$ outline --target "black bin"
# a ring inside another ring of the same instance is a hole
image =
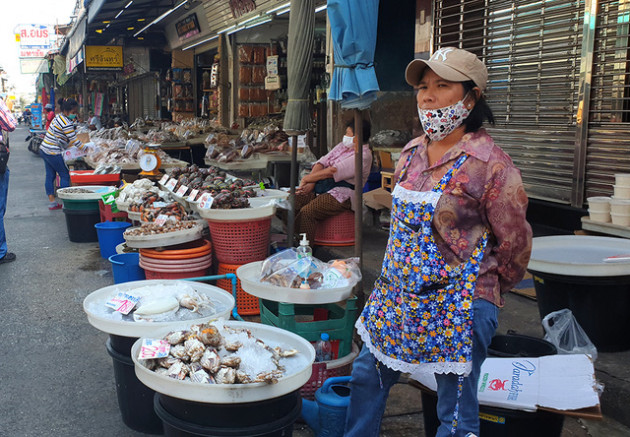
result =
[[[107,350],[113,360],[114,372],[119,409],[121,413],[122,419],[126,426],[136,431],[151,434],[163,434],[162,421],[156,414],[153,408],[153,397],[155,392],[140,382],[135,373],[133,360],[131,358],[130,354],[124,354],[119,352],[113,348],[111,339],[108,339],[106,343]]]
[[[564,420],[564,415],[544,411],[528,412],[480,405],[480,435],[484,437],[529,437],[534,436],[557,437],[561,436]],[[544,340],[528,336],[513,334],[494,336],[488,350],[488,356],[501,357],[537,357],[556,354],[557,350],[554,345]],[[437,397],[434,392],[429,393],[423,390],[421,394],[425,427],[425,436],[432,437],[436,434],[439,424],[437,413]]]
[[[65,215],[69,239],[72,242],[76,242],[80,243],[85,242],[98,242],[98,238],[96,229],[94,225],[100,222],[100,213],[98,209],[94,210],[68,209],[64,207],[63,211]]]
[[[299,416],[301,411],[302,399],[298,390],[276,398],[256,402],[225,404],[211,404],[184,400],[157,393],[154,398],[154,407],[157,414],[163,421],[164,432],[167,437],[220,436],[246,437],[250,436],[271,437],[292,437],[293,424]]]

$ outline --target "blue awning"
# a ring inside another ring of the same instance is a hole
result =
[[[374,67],[374,55],[376,43],[378,16],[378,0],[328,0],[328,13],[333,41],[335,66],[328,99],[341,100],[342,109],[367,109],[376,99],[379,88]]]

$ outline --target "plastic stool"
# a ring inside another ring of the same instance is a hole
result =
[[[353,246],[355,242],[355,217],[353,211],[346,211],[338,215],[327,219],[319,223],[315,233],[315,239],[314,244],[328,246]]]

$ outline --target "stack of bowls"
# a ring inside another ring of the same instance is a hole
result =
[[[589,208],[588,208],[590,220],[594,221],[603,222],[611,222],[610,205],[611,197],[598,196],[597,197],[591,197],[587,198]]]
[[[140,257],[139,264],[145,271],[146,279],[180,279],[201,276],[205,276],[212,262],[212,246],[208,240],[201,239],[196,241],[176,246],[172,246],[167,250],[140,249]]]
[[[610,213],[613,224],[624,226],[630,226],[630,173],[619,173],[615,175],[614,195],[611,201],[611,209]]]

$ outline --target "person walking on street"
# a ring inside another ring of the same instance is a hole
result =
[[[17,122],[6,105],[3,99],[0,99],[0,190],[0,264],[11,262],[16,259],[16,255],[8,250],[4,225],[4,217],[6,210],[8,195],[9,176],[10,174],[7,164],[9,153],[9,141],[8,132],[16,130]]]
[[[55,113],[52,104],[49,103],[45,105],[44,110],[46,114],[46,117],[45,130],[49,130],[48,129],[51,123],[55,116]]]
[[[50,202],[48,209],[52,211],[63,207],[55,200],[54,183],[58,174],[60,179],[59,188],[70,187],[70,178],[69,171],[63,159],[62,154],[64,150],[71,146],[75,146],[81,149],[85,147],[77,137],[74,121],[77,115],[78,105],[77,101],[72,99],[66,99],[61,105],[61,112],[52,121],[40,146],[40,155],[44,160],[46,172],[45,181],[45,189]]]
[[[486,66],[471,52],[446,46],[436,51],[429,60],[413,60],[406,69],[406,81],[415,88],[418,113],[425,135],[411,141],[402,151],[395,173],[389,240],[380,275],[356,325],[365,346],[353,364],[351,384],[352,389],[345,430],[347,437],[378,436],[389,391],[403,373],[409,373],[411,378],[424,381],[434,377],[437,383],[438,436],[479,436],[479,410],[477,387],[480,370],[498,323],[498,309],[505,303],[502,296],[523,278],[531,252],[532,230],[526,219],[527,198],[520,175],[509,156],[496,145],[482,126],[485,119],[492,123],[495,119],[483,96],[488,77]]]

